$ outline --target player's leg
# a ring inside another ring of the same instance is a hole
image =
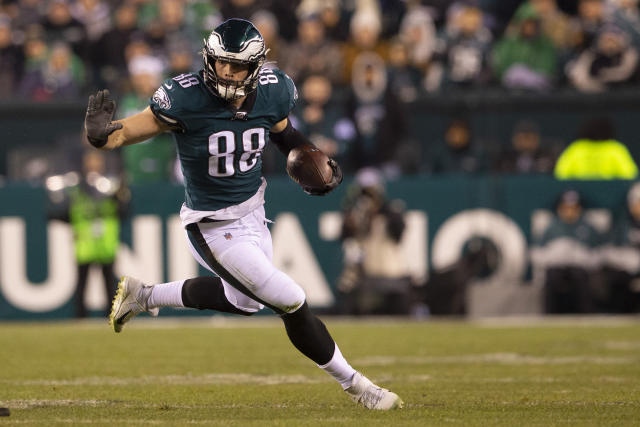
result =
[[[78,264],[77,269],[77,281],[75,293],[75,316],[78,318],[83,318],[87,316],[87,312],[84,301],[86,287],[87,283],[88,275],[90,264]]]
[[[119,283],[109,316],[110,322],[115,332],[120,332],[125,324],[138,314],[146,311],[157,317],[159,307],[209,309],[229,313],[249,316],[262,309],[263,305],[240,292],[218,277],[205,276],[184,280],[152,285],[148,285],[137,279],[125,276]],[[213,273],[211,267],[206,263],[198,250],[187,239],[192,254],[199,264]]]
[[[115,267],[113,263],[101,264],[101,269],[102,273],[107,297],[107,301],[112,301],[115,296],[116,292],[116,284],[114,271],[113,267]],[[105,310],[105,315],[109,317],[110,311],[110,307],[107,306]]]
[[[181,307],[192,308],[200,310],[214,310],[220,312],[250,316],[255,313],[242,310],[231,303],[225,294],[225,288],[220,278],[213,276],[203,276],[185,280],[156,285],[154,286],[150,295],[148,304],[150,308],[171,307]]]
[[[193,245],[199,248],[200,254],[220,277],[253,300],[268,306],[281,315],[288,335],[295,347],[338,381],[354,400],[371,409],[389,409],[402,406],[402,401],[397,395],[379,387],[357,372],[347,363],[325,326],[308,308],[303,291],[290,277],[276,269],[271,262],[268,251],[261,250],[265,240],[264,231],[268,232],[264,222],[264,214],[262,210],[262,219],[257,212],[254,219],[248,216],[233,226],[228,228],[223,224],[192,224],[187,228]]]
[[[228,313],[248,316],[254,314],[258,309],[247,311],[251,308],[241,309],[231,303],[225,293],[225,287],[220,277],[206,276],[154,285],[148,285],[137,279],[126,276],[119,282],[116,295],[114,299],[109,318],[115,332],[120,332],[125,324],[138,314],[146,311],[156,317],[160,307],[207,309]],[[252,306],[246,302],[245,306]]]
[[[322,369],[336,380],[349,395],[355,401],[370,409],[385,409],[401,408],[403,404],[402,400],[395,394],[374,384],[367,378],[353,369],[344,357],[323,322],[311,312],[306,302],[296,310],[281,315],[288,335],[291,341],[298,350],[316,363]],[[253,212],[260,230],[260,246],[271,263],[272,260],[272,239],[264,215],[264,209],[260,209]]]

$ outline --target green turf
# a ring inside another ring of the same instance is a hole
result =
[[[491,324],[461,322],[349,321],[326,319],[327,324],[350,362],[375,381],[397,392],[407,402],[404,409],[385,413],[368,411],[355,406],[329,377],[293,349],[277,318],[215,323],[208,321],[170,323],[137,318],[120,334],[113,334],[105,323],[60,323],[0,324],[0,406],[9,406],[12,416],[0,418],[0,425],[56,425],[83,424],[116,426],[133,425],[375,425],[488,425],[492,426],[551,425],[640,425],[640,319],[553,320],[521,325],[498,322]]]

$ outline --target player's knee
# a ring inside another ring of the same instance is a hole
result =
[[[304,304],[306,297],[304,290],[292,279],[287,275],[277,270],[268,280],[264,282],[260,288],[260,298],[269,304],[277,308],[285,313],[290,313],[296,311]]]

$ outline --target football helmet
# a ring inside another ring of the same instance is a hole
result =
[[[222,98],[229,101],[246,96],[256,88],[260,70],[265,61],[267,52],[263,37],[251,22],[242,19],[232,18],[216,27],[204,42],[204,48],[202,52],[204,61],[204,69],[203,78],[208,87],[216,94]],[[214,64],[218,60],[245,65],[248,69],[248,74],[244,80],[236,81],[225,79],[217,75]]]

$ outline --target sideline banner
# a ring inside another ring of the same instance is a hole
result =
[[[407,206],[407,227],[401,247],[415,277],[427,277],[432,268],[444,268],[458,260],[466,242],[474,236],[481,236],[494,244],[500,254],[498,267],[490,276],[470,289],[469,311],[473,315],[492,315],[539,312],[539,290],[527,283],[532,223],[536,212],[552,209],[560,192],[569,187],[581,191],[588,209],[603,212],[613,219],[623,210],[629,182],[559,182],[550,177],[449,176],[404,178],[387,184],[388,198],[404,200]],[[21,184],[0,187],[0,320],[50,319],[71,317],[76,276],[71,230],[67,223],[47,220],[47,196],[44,189]],[[288,178],[269,178],[266,208],[268,218],[275,221],[271,227],[274,246],[274,262],[304,287],[310,304],[319,307],[328,307],[334,303],[334,285],[343,265],[339,236],[341,224],[340,207],[349,182],[345,182],[337,191],[325,197],[312,197],[305,194]],[[122,244],[116,264],[116,273],[135,276],[152,283],[183,279],[206,273],[191,257],[177,214],[183,199],[182,187],[168,185],[134,186],[130,215],[123,225]],[[91,271],[87,293],[87,303],[97,317],[107,303],[100,273]],[[194,311],[176,310],[174,314],[199,314]]]

